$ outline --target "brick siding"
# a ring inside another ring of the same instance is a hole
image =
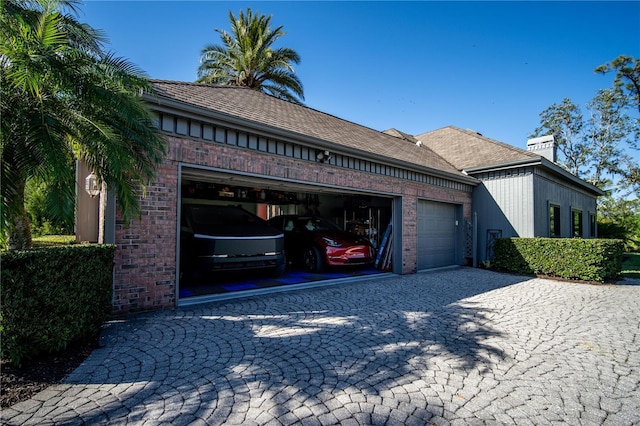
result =
[[[413,273],[417,270],[416,238],[417,228],[417,199],[426,199],[463,205],[463,216],[468,219],[471,215],[471,193],[463,191],[409,181],[397,178],[348,169],[229,146],[172,136],[167,138],[168,150],[166,159],[159,167],[156,180],[146,187],[146,195],[141,198],[141,216],[130,223],[127,228],[118,218],[116,225],[116,256],[113,312],[123,314],[131,312],[170,308],[176,306],[176,265],[179,164],[196,165],[299,181],[402,196],[403,220],[403,257],[402,274]]]

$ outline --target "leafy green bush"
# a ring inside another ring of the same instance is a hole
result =
[[[618,278],[621,274],[624,249],[624,243],[620,240],[594,239],[519,238],[507,238],[496,240],[494,248],[495,257],[491,267],[516,273],[552,276],[567,279],[603,282],[607,280]]]
[[[25,207],[33,236],[39,236],[57,234],[68,234],[73,232],[75,212],[74,182],[62,182],[60,181],[48,182],[36,177],[27,179],[25,191]],[[67,189],[60,192],[59,187]]]
[[[34,237],[32,241],[32,245],[34,248],[55,246],[75,244],[76,243],[76,239],[75,235],[44,235],[46,236]]]
[[[623,240],[625,244],[625,251],[630,252],[640,252],[640,199],[616,198],[608,196],[598,200],[598,234],[599,238],[610,238]]]
[[[2,308],[0,333],[2,342],[1,357],[19,365],[44,353],[52,353],[63,349],[70,343],[96,336],[111,310],[112,300],[112,276],[115,245],[70,245],[18,251],[8,251],[0,254],[1,269],[0,269]]]
[[[622,275],[626,278],[640,279],[640,253],[625,253],[623,258]]]

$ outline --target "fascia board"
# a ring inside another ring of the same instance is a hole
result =
[[[479,180],[473,177],[454,174],[425,166],[421,166],[369,152],[352,148],[321,139],[302,134],[281,129],[277,127],[256,122],[225,113],[196,106],[169,98],[158,96],[154,94],[145,94],[143,96],[155,111],[169,113],[202,121],[213,120],[217,123],[231,125],[238,130],[250,132],[257,132],[265,136],[277,138],[285,142],[298,143],[317,149],[325,149],[335,153],[354,155],[362,159],[367,159],[413,171],[427,174],[475,186],[479,185]]]
[[[600,196],[605,195],[605,192],[593,185],[579,178],[565,170],[561,167],[547,159],[541,156],[539,159],[532,159],[520,160],[487,166],[477,167],[466,169],[464,171],[469,174],[474,174],[502,170],[506,170],[520,167],[533,166],[541,166],[553,173],[560,176],[589,191]]]
[[[551,171],[567,179],[573,181],[577,185],[582,186],[588,190],[600,196],[604,196],[606,193],[602,190],[595,186],[577,177],[556,164],[545,158],[542,158],[542,165],[549,169]]]
[[[487,172],[510,169],[521,167],[541,165],[541,161],[538,159],[526,159],[524,160],[518,160],[509,162],[494,164],[487,166],[474,167],[470,168],[464,169],[465,173],[472,174]]]

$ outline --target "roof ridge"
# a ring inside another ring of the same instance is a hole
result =
[[[535,154],[529,151],[515,146],[510,144],[493,139],[485,136],[479,133],[469,129],[465,130],[460,129],[461,131],[469,133],[474,137],[480,138],[490,143],[501,146],[508,149],[522,153],[528,155],[532,157],[542,157],[538,154]]]

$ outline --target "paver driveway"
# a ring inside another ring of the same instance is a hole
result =
[[[414,424],[418,425],[479,424],[600,424],[621,425],[640,424],[640,285],[589,285],[519,277],[472,269],[459,269],[381,279],[209,304],[135,316],[109,326],[106,347],[96,350],[66,381],[2,412],[4,424],[192,424],[325,425]]]

